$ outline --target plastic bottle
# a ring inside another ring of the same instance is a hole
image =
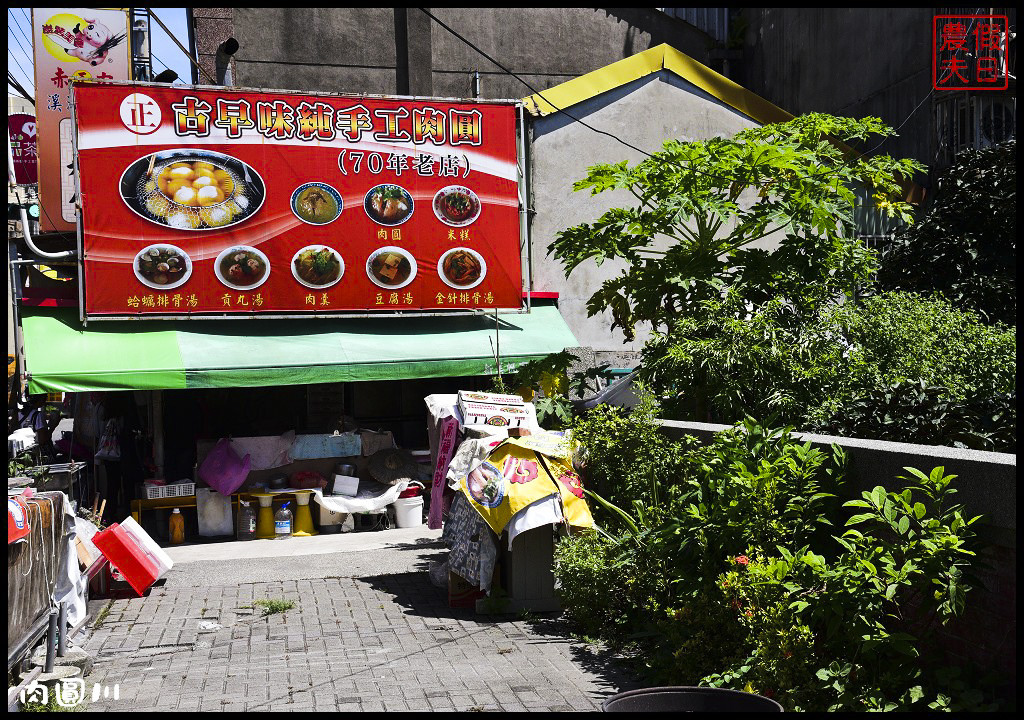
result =
[[[170,544],[180,544],[184,542],[185,534],[184,520],[183,516],[178,508],[174,508],[171,514],[169,524]]]
[[[250,540],[255,537],[256,521],[256,513],[255,509],[251,503],[240,500],[240,507],[237,528],[237,540]]]
[[[293,518],[291,512],[288,508],[290,501],[285,503],[275,514],[275,534],[277,539],[287,538],[292,535],[292,522]]]

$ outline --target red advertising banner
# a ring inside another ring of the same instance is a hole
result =
[[[72,82],[92,79],[126,81],[131,80],[131,60],[128,9],[62,8],[32,8],[32,17],[38,138],[38,176],[42,231],[74,233],[76,226],[76,200],[74,187],[70,90]]]
[[[523,288],[520,248],[517,106],[512,103],[466,103],[437,100],[302,94],[146,84],[75,83],[74,94],[79,185],[81,194],[84,315],[91,318],[137,316],[293,315],[520,308]]]

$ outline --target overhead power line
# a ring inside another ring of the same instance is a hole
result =
[[[13,75],[9,69],[8,74],[8,84],[16,90],[21,95],[35,106],[35,100],[24,88]]]
[[[218,84],[214,78],[194,59],[189,51],[180,43],[176,37],[167,27],[154,12],[152,8],[146,8],[147,12],[157,23],[197,69],[207,77],[213,85]]]
[[[8,52],[13,62],[12,66],[18,70],[26,78],[28,85],[34,89],[34,84],[28,79],[32,76],[22,68],[20,62],[8,46]],[[8,71],[10,77],[14,77],[20,83],[20,79],[13,75],[10,65]]]
[[[623,145],[632,149],[649,158],[653,157],[652,154],[626,141],[614,134],[595,127],[557,106],[545,97],[542,93],[521,77],[500,63],[473,43],[443,22],[424,8],[418,8],[427,16],[455,37],[491,62],[505,73],[519,81],[536,95],[552,106],[555,110],[592,131],[611,138]]]
[[[25,48],[17,34],[11,32],[9,34],[24,54],[27,61],[31,62],[33,58],[33,53]],[[20,30],[20,26],[15,18],[13,25]],[[19,68],[24,73],[24,69],[20,67],[20,62],[16,60]],[[32,45],[31,41],[29,41],[29,47],[33,46]],[[12,24],[9,18],[9,25]],[[16,57],[13,54],[12,52],[12,57]],[[10,50],[10,45],[8,49]]]
[[[22,27],[19,21],[15,17],[14,26],[18,32],[26,41],[29,48],[33,47],[32,41]],[[26,54],[26,58],[32,58],[32,53],[28,51],[22,46],[16,35],[14,35],[15,39],[18,43],[18,44]],[[31,21],[27,24],[31,27]]]
[[[558,112],[594,132],[611,138],[621,144],[640,153],[648,158],[654,158],[652,154],[626,141],[614,134],[600,129],[593,126],[554,104],[538,90],[520,76],[504,66],[488,54],[424,8],[418,8],[432,20],[459,40],[488,60],[504,72],[517,80],[550,105]],[[690,172],[717,180],[721,177],[700,170],[691,163],[685,169]],[[820,178],[839,174],[839,169],[835,168],[819,173],[810,174],[808,178]],[[680,163],[672,162],[679,167],[684,167]]]

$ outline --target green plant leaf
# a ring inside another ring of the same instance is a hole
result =
[[[876,519],[876,515],[873,513],[866,513],[852,516],[846,521],[846,525],[848,526]]]

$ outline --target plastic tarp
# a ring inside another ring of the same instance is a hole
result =
[[[315,489],[313,493],[316,501],[325,508],[335,513],[354,513],[380,510],[393,503],[398,499],[399,494],[409,486],[409,480],[400,480],[394,485],[389,486],[370,481],[360,481],[356,496],[332,495],[324,495],[321,489]]]
[[[40,627],[44,627],[51,608],[55,608],[58,600],[69,601],[69,618],[74,621],[80,618],[84,608],[84,598],[78,598],[83,588],[78,572],[77,555],[73,547],[74,527],[68,527],[70,515],[67,496],[60,492],[44,492],[25,499],[28,509],[27,515],[30,531],[23,539],[8,547],[8,646],[9,668],[33,644]],[[68,555],[74,557],[73,564]]]
[[[579,345],[555,306],[533,306],[531,313],[467,316],[294,319],[288,320],[246,319],[175,321],[135,320],[81,323],[74,311],[26,308],[21,313],[30,393],[130,389],[134,390],[266,386],[317,383],[485,375],[497,372],[493,348],[500,347],[503,372],[529,360]]]

